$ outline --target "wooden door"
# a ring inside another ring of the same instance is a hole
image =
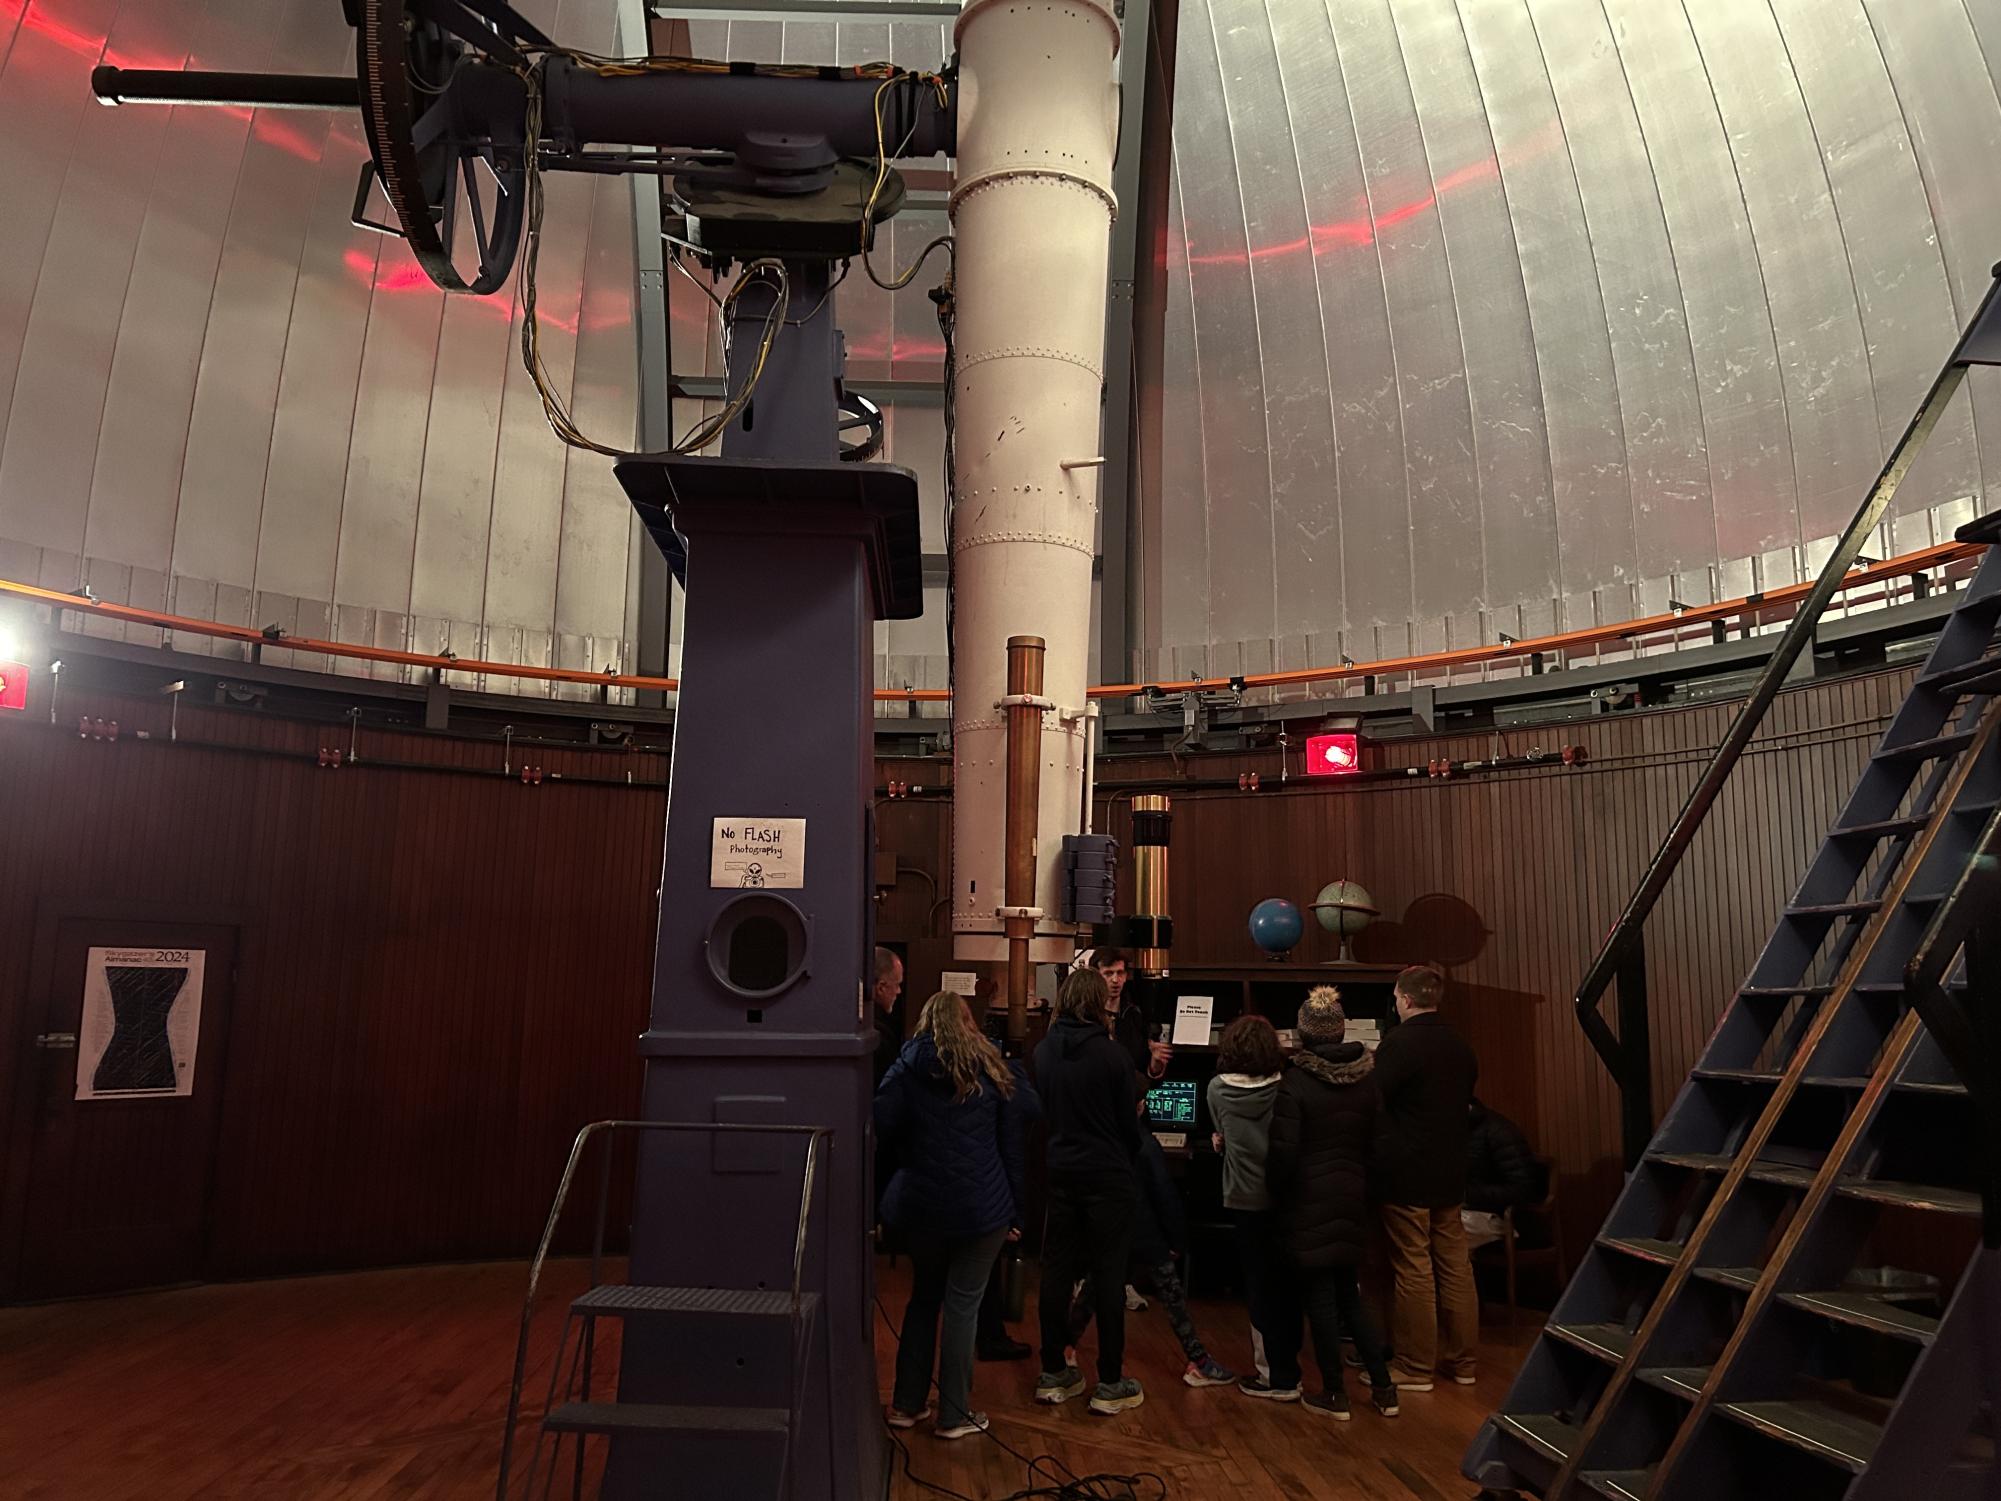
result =
[[[18,1292],[23,1299],[69,1296],[185,1282],[202,1276],[206,1254],[210,1185],[218,1130],[237,938],[233,928],[160,922],[65,919],[55,925],[34,972],[46,979],[33,1064],[35,1098]]]

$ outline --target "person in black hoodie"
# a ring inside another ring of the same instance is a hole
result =
[[[1229,1385],[1239,1378],[1213,1358],[1197,1334],[1186,1303],[1186,1293],[1177,1263],[1188,1252],[1187,1210],[1171,1177],[1163,1149],[1150,1132],[1142,1132],[1136,1166],[1140,1189],[1132,1246],[1132,1264],[1146,1268],[1186,1359],[1183,1383],[1196,1388]],[[1071,1305],[1069,1340],[1073,1347],[1090,1323],[1096,1298],[1088,1278]]]
[[[1070,1291],[1079,1280],[1090,1277],[1097,1300],[1099,1381],[1090,1403],[1092,1412],[1109,1415],[1140,1405],[1144,1396],[1138,1380],[1123,1376],[1124,1284],[1138,1195],[1135,1161],[1139,1148],[1137,1076],[1131,1060],[1107,1030],[1105,981],[1092,969],[1078,969],[1067,975],[1059,991],[1056,1019],[1034,1055],[1034,1074],[1048,1128],[1047,1218],[1043,1248],[1040,1308],[1042,1367],[1035,1393],[1038,1402],[1061,1403],[1084,1392],[1084,1376],[1065,1359]]]
[[[1274,1103],[1265,1176],[1275,1204],[1279,1238],[1308,1320],[1326,1391],[1304,1398],[1308,1408],[1343,1421],[1349,1417],[1339,1345],[1343,1326],[1350,1332],[1372,1384],[1374,1405],[1385,1417],[1398,1414],[1398,1401],[1379,1334],[1363,1303],[1358,1279],[1369,1226],[1368,1184],[1380,1111],[1371,1055],[1359,1044],[1345,1041],[1345,1016],[1336,987],[1315,986],[1297,1015],[1300,1050],[1291,1057]],[[1273,1367],[1296,1368],[1299,1324],[1296,1309],[1271,1341],[1290,1347],[1271,1355]]]

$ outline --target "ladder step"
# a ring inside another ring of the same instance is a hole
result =
[[[1711,1372],[1709,1367],[1661,1367],[1639,1370],[1636,1375],[1642,1382],[1678,1397],[1693,1399],[1699,1395]]]
[[[1612,1501],[1644,1501],[1651,1486],[1655,1470],[1649,1468],[1640,1470],[1582,1472],[1579,1479],[1591,1492]]]
[[[1632,1342],[1633,1332],[1620,1324],[1603,1323],[1580,1325],[1544,1325],[1544,1334],[1611,1364],[1616,1364],[1624,1357]]]
[[[1842,1292],[1779,1293],[1780,1302],[1833,1321],[1924,1345],[1931,1343],[1939,1328],[1938,1320],[1867,1294]]]
[[[1872,997],[1903,997],[1906,988],[1902,979],[1879,980],[1859,981],[1853,988],[1857,995]],[[1963,974],[1948,978],[1943,988],[1949,992],[1963,992],[1968,988]]]
[[[1971,744],[1976,737],[1977,730],[1965,729],[1950,732],[1901,745],[1884,747],[1875,752],[1874,759],[1880,761],[1925,761],[1956,754]]]
[[[1649,1150],[1645,1155],[1648,1161],[1710,1173],[1722,1173],[1728,1170],[1734,1159],[1726,1154],[1662,1151]]]
[[[1699,1067],[1692,1071],[1695,1077],[1720,1082],[1729,1082],[1764,1087],[1775,1086],[1781,1077],[1779,1071],[1767,1070]],[[1848,1091],[1859,1091],[1871,1082],[1866,1075],[1804,1075],[1799,1081],[1802,1087]],[[1892,1088],[1900,1091],[1947,1096],[1963,1096],[1966,1092],[1964,1085],[1953,1081],[1937,1082],[1900,1080],[1893,1081]]]
[[[571,1310],[578,1315],[616,1317],[700,1314],[768,1318],[788,1318],[792,1309],[791,1294],[785,1290],[689,1288],[607,1283],[591,1289],[573,1301]],[[817,1308],[818,1293],[801,1293],[800,1312],[803,1319]]]
[[[1765,1086],[1775,1085],[1780,1077],[1778,1072],[1771,1070],[1747,1069],[1703,1066],[1699,1065],[1692,1071],[1695,1078],[1713,1081]]]
[[[1835,987],[1831,984],[1803,984],[1792,986],[1742,986],[1738,992],[1739,996],[1746,999],[1767,1000],[1789,1000],[1795,998],[1823,998],[1832,994]],[[1833,909],[1804,907],[1787,909],[1787,915],[1817,913]]]
[[[1964,1084],[1957,1081],[1915,1081],[1899,1079],[1892,1084],[1893,1089],[1908,1093],[1941,1097],[1964,1098],[1968,1092]]]
[[[1746,1175],[1756,1181],[1792,1188],[1802,1189],[1810,1185],[1815,1175],[1814,1169],[1798,1164],[1762,1160],[1752,1163]],[[1727,1172],[1736,1161],[1733,1155],[1721,1153],[1665,1152],[1649,1151],[1646,1155],[1647,1160],[1703,1172],[1721,1174]]]
[[[1793,918],[1831,919],[1872,915],[1881,908],[1881,901],[1876,898],[1837,903],[1792,905],[1784,908],[1784,917]],[[1830,986],[1796,988],[1782,992],[1786,995],[1825,995],[1833,992]]]
[[[1681,1242],[1639,1237],[1615,1237],[1600,1235],[1595,1243],[1603,1248],[1658,1265],[1673,1266],[1678,1260],[1683,1249]]]
[[[1897,1206],[1964,1216],[1977,1216],[1982,1212],[1979,1193],[1954,1188],[1847,1177],[1838,1186],[1838,1192],[1844,1197]]]
[[[1882,1436],[1881,1427],[1815,1400],[1765,1401],[1719,1404],[1718,1409],[1723,1415],[1800,1450],[1829,1460],[1857,1474],[1866,1468]]]
[[[1581,1430],[1561,1417],[1551,1414],[1515,1414],[1501,1413],[1494,1420],[1498,1428],[1547,1458],[1560,1463],[1567,1459],[1580,1437]]]
[[[1750,1291],[1755,1287],[1759,1278],[1759,1269],[1755,1267],[1696,1267],[1692,1273],[1696,1278],[1740,1291]]]
[[[706,1433],[784,1436],[789,1430],[789,1411],[780,1407],[663,1406],[658,1405],[590,1402],[569,1402],[552,1409],[543,1419],[543,1427],[549,1431],[609,1434],[699,1434]]]
[[[1829,838],[1860,841],[1876,841],[1886,838],[1901,837],[1921,831],[1930,822],[1926,816],[1896,818],[1831,829]]]
[[[1747,1176],[1756,1181],[1787,1188],[1803,1190],[1811,1185],[1816,1174],[1815,1169],[1796,1164],[1762,1161],[1752,1163]]]
[[[1979,691],[1980,686],[1991,680],[2001,683],[2001,656],[1988,655],[1954,666],[1923,675],[1914,683],[1916,688],[1934,692],[1952,690],[1963,693]]]

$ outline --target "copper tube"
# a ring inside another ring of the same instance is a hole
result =
[[[1138,948],[1131,968],[1142,974],[1163,975],[1167,973],[1168,951],[1157,943],[1160,920],[1168,917],[1168,833],[1172,800],[1165,794],[1142,794],[1131,799],[1134,822],[1134,915],[1156,937],[1156,945]]]
[[[1024,1040],[1031,971],[1029,954],[1037,920],[1021,912],[1035,906],[1042,726],[1046,706],[1020,701],[1042,697],[1045,643],[1041,637],[1015,636],[1008,640],[1006,727],[1007,771],[1005,821],[1004,927],[1008,948],[1008,1037],[1017,1044]]]
[[[1090,699],[1130,698],[1154,688],[1166,692],[1271,687],[1409,675],[1557,653],[1596,644],[1616,642],[1709,623],[1764,617],[1804,598],[1812,589],[1812,580],[1685,610],[1518,641],[1327,667],[1247,675],[1239,681],[1225,678],[1096,685],[1087,690]],[[0,578],[0,592],[65,610],[177,632],[318,655],[496,677],[666,691],[678,690],[677,679],[475,660],[288,635],[267,637],[257,628],[154,611]],[[1977,557],[1986,544],[1949,542],[1934,545],[1855,570],[1843,583],[1844,592]],[[872,695],[877,702],[949,702],[950,690],[879,688]]]

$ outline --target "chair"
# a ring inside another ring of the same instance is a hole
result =
[[[1557,1197],[1557,1177],[1554,1163],[1549,1158],[1537,1157],[1545,1178],[1545,1194],[1539,1203],[1506,1210],[1502,1214],[1503,1232],[1500,1240],[1479,1248],[1476,1255],[1498,1248],[1504,1272],[1509,1331],[1514,1333],[1518,1320],[1518,1270],[1523,1266],[1554,1266],[1554,1285],[1560,1289],[1569,1277]],[[1519,1243],[1520,1222],[1524,1220],[1543,1229],[1547,1244],[1523,1248]]]

